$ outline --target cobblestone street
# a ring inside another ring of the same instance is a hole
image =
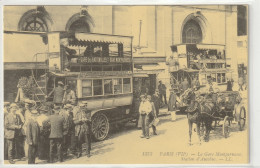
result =
[[[196,163],[197,161],[201,161],[206,164],[209,163],[222,163],[227,164],[231,161],[236,161],[236,163],[242,163],[246,161],[240,158],[246,159],[247,152],[248,149],[246,144],[247,142],[247,130],[239,131],[238,124],[233,122],[231,125],[229,138],[225,138],[222,134],[222,128],[220,127],[210,133],[210,142],[204,142],[203,140],[201,146],[198,142],[197,132],[194,132],[196,126],[194,123],[193,128],[192,141],[193,145],[189,147],[188,142],[189,138],[188,131],[188,123],[185,115],[177,115],[177,121],[171,121],[171,116],[167,113],[167,109],[161,109],[160,123],[157,128],[158,135],[154,136],[152,135],[150,139],[144,139],[140,138],[141,130],[137,130],[134,124],[130,123],[120,130],[114,130],[106,140],[99,142],[94,142],[92,146],[91,156],[89,159],[85,154],[80,158],[70,158],[64,161],[63,164],[71,163],[72,164],[82,163],[87,164],[101,164],[116,163],[125,164],[136,163],[140,164],[144,163],[149,164],[163,163],[167,164]],[[45,163],[47,162],[38,160],[37,163]],[[27,163],[24,161],[18,161],[17,163]],[[246,103],[246,98],[242,100]],[[118,159],[119,155],[121,159]]]

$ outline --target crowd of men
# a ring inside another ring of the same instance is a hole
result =
[[[14,159],[24,160],[28,157],[28,164],[35,164],[35,160],[37,156],[40,160],[47,160],[50,164],[56,161],[61,162],[70,154],[76,157],[82,157],[82,146],[84,142],[86,145],[87,156],[90,157],[91,143],[91,114],[87,107],[87,102],[77,102],[74,90],[69,86],[64,87],[63,82],[59,81],[58,86],[54,88],[46,98],[53,95],[53,102],[49,104],[47,103],[37,106],[33,100],[24,99],[16,103],[11,103],[5,102],[4,107],[4,138],[5,136],[4,154],[5,160],[9,160],[11,164],[15,163]],[[172,120],[176,120],[175,112],[177,105],[184,102],[181,95],[186,93],[184,92],[189,89],[199,90],[200,84],[196,77],[189,83],[187,79],[185,79],[179,84],[177,81],[170,90],[170,94],[168,103],[166,99],[166,87],[160,80],[158,88],[153,95],[149,95],[148,92],[143,93],[137,103],[134,104],[139,113],[138,127],[142,129],[142,133],[141,138],[149,139],[150,137],[149,128],[152,126],[153,134],[157,136],[156,127],[158,121],[159,109],[162,104],[168,104],[168,110],[172,115]],[[214,83],[210,79],[208,82],[208,91],[212,93],[215,88]],[[232,90],[233,83],[230,79],[226,90]]]
[[[11,164],[15,164],[15,159],[22,160],[26,160],[28,157],[28,164],[35,164],[35,160],[37,156],[40,160],[47,160],[47,162],[52,163],[56,161],[63,162],[69,154],[75,157],[82,157],[82,147],[83,143],[86,143],[87,157],[90,157],[91,143],[91,116],[90,112],[87,108],[87,102],[83,102],[77,103],[75,100],[75,94],[71,88],[64,89],[62,82],[58,82],[59,86],[53,90],[54,98],[53,103],[47,103],[37,106],[34,101],[26,99],[17,103],[4,102],[4,129],[5,145],[4,156],[5,160],[9,160]]]

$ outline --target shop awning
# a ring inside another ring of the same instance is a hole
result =
[[[103,34],[85,33],[75,33],[75,37],[77,40],[77,42],[73,43],[72,44],[72,45],[78,42],[79,43],[82,45],[86,45],[90,42],[111,43],[109,44],[117,43],[121,43],[125,45],[131,45],[132,37],[130,36],[125,36],[109,35]]]

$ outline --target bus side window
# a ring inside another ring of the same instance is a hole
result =
[[[103,95],[103,88],[102,79],[96,79],[94,80],[93,81],[93,85],[94,95]]]
[[[122,93],[122,79],[113,79],[114,90],[114,94],[118,94]]]
[[[124,78],[123,81],[123,91],[124,93],[128,93],[131,92],[131,79],[129,78]]]
[[[132,69],[132,65],[130,64],[123,64],[122,69],[122,71],[131,71]]]
[[[82,96],[84,97],[88,96],[92,96],[92,80],[82,80]]]
[[[104,93],[105,95],[112,94],[113,94],[112,85],[112,79],[104,79]]]

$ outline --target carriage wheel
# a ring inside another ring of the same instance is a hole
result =
[[[96,140],[100,141],[104,140],[107,136],[109,132],[109,123],[108,119],[106,115],[102,113],[99,113],[95,115],[92,120],[92,131],[93,135]]]
[[[229,121],[229,117],[227,116],[225,116],[222,127],[222,132],[224,137],[227,138],[229,135],[229,126],[230,128]]]
[[[238,119],[239,130],[242,131],[244,129],[246,120],[246,111],[244,106],[243,105],[240,109],[239,120]]]

